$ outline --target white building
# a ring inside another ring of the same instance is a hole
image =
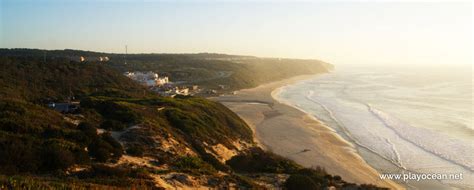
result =
[[[169,83],[169,81],[168,77],[158,77],[160,76],[156,73],[149,71],[147,72],[125,72],[125,74],[124,75],[146,86],[152,87],[155,86],[161,86],[165,84]]]
[[[162,78],[157,78],[156,80],[156,84],[159,86],[161,86],[165,84],[169,83],[169,81],[168,77],[160,77]]]
[[[110,58],[106,56],[94,57],[90,57],[81,56],[77,57],[73,57],[72,59],[75,60],[77,60],[81,62],[91,61],[95,62],[96,61],[102,62],[106,62],[110,60]]]

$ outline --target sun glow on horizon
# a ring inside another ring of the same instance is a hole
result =
[[[127,44],[131,53],[192,53],[207,52],[274,57],[318,59],[335,64],[408,64],[436,65],[441,64],[472,64],[472,4],[468,2],[418,2],[414,3],[404,2],[296,2],[298,3],[249,1],[241,2],[198,1],[184,2],[152,1],[135,3],[128,1],[19,1],[5,0],[1,2],[0,48],[78,49],[107,52],[124,52],[124,45]]]

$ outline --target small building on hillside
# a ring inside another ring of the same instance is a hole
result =
[[[76,61],[83,62],[107,62],[111,59],[107,56],[90,57],[84,56],[79,56],[75,57],[71,57],[71,59]]]
[[[185,87],[179,87],[175,86],[177,87],[166,88],[164,87],[160,88],[156,88],[154,91],[160,95],[162,96],[169,97],[173,97],[177,95],[183,95],[185,96],[190,95],[189,90],[189,88]]]
[[[73,113],[79,109],[80,103],[78,102],[59,103],[56,103],[52,102],[48,104],[48,107],[62,113]]]

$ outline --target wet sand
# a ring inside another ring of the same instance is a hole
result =
[[[374,184],[383,187],[387,187],[391,189],[404,189],[404,187],[390,180],[380,180],[378,172],[366,163],[356,152],[353,146],[341,138],[330,128],[323,124],[315,118],[301,111],[282,102],[277,101],[273,97],[280,87],[294,83],[298,81],[315,77],[315,75],[304,75],[285,80],[270,83],[259,86],[255,88],[240,90],[234,95],[225,95],[211,99],[218,100],[236,113],[249,124],[254,132],[256,140],[262,147],[275,153],[293,160],[306,167],[313,167],[320,166],[325,168],[328,173],[341,176],[345,181],[357,183]]]

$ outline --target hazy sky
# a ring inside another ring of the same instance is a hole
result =
[[[370,63],[387,64],[391,63],[428,64],[457,63],[472,64],[472,4],[468,2],[432,2],[426,1],[414,3],[388,2],[319,1],[315,2],[255,1],[175,1],[87,0],[78,1],[66,0],[0,0],[0,48],[77,49],[110,52],[124,52],[124,47],[127,43],[131,53],[184,53],[211,52],[262,56],[267,57],[316,58],[336,64]]]

